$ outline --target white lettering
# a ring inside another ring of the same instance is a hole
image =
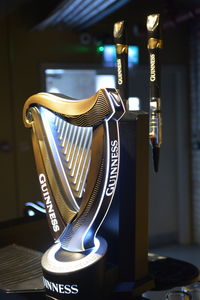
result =
[[[55,290],[57,293],[58,291],[58,284],[56,284],[52,282],[50,285],[54,291]]]
[[[53,228],[54,232],[58,232],[60,229],[61,228],[57,225],[54,225]]]
[[[54,292],[56,292],[62,294],[78,294],[79,291],[78,286],[77,284],[71,284],[73,285],[66,284],[56,283],[48,281],[47,279],[43,277],[43,281],[45,288]]]
[[[58,285],[59,287],[59,293],[64,293],[64,284],[60,284]]]
[[[121,59],[118,58],[117,61],[117,65],[118,79],[118,84],[121,85],[123,84],[122,67]]]
[[[46,180],[46,179],[44,174],[40,174],[39,176],[39,180],[42,185]]]
[[[150,54],[150,81],[154,82],[156,79],[155,64],[155,54]]]
[[[72,294],[77,294],[78,292],[78,286],[74,284],[74,285],[71,286],[71,290]]]
[[[47,212],[49,216],[53,229],[54,232],[56,232],[60,230],[56,216],[51,199],[48,189],[46,181],[46,179],[45,175],[41,173],[40,175],[39,173],[39,181],[41,185],[41,188],[42,192],[46,207]]]
[[[112,196],[113,192],[114,193],[117,181],[118,173],[119,158],[118,157],[119,153],[118,152],[118,141],[116,140],[112,141],[111,142],[111,165],[110,176],[108,181],[108,185],[106,191],[106,195],[108,196]]]

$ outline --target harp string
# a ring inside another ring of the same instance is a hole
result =
[[[91,158],[91,151],[93,127],[82,127],[70,124],[65,120],[61,117],[57,115],[45,108],[42,108],[43,114],[45,114],[50,126],[55,142],[64,170],[72,192],[76,200],[78,205],[80,205],[81,199],[83,196],[86,184]]]

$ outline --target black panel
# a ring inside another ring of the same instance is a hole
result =
[[[148,151],[149,147],[148,130],[148,115],[142,112],[138,113],[127,113],[120,122],[120,134],[121,154],[119,178],[116,194],[114,198],[108,214],[100,230],[101,234],[105,237],[108,242],[109,248],[109,258],[110,262],[118,265],[120,273],[119,276],[121,281],[133,281],[142,279],[148,275],[148,265],[147,261],[148,253]]]

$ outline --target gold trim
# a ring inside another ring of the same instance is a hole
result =
[[[118,21],[120,22],[116,22],[114,25],[114,30],[113,32],[114,38],[119,38],[117,39],[121,38],[123,30],[124,25],[124,21]]]
[[[147,25],[146,23],[148,31],[155,31],[155,30],[159,25],[160,14],[152,14],[148,16],[147,17]]]
[[[32,121],[28,118],[27,114],[29,107],[35,104],[36,105],[40,105],[45,107],[58,113],[68,117],[73,117],[78,116],[85,113],[91,109],[95,104],[98,98],[99,92],[101,92],[101,90],[98,91],[98,92],[91,97],[87,99],[79,100],[73,100],[64,98],[48,93],[39,93],[32,96],[28,98],[24,105],[23,112],[23,119],[25,127],[31,127],[32,125],[31,126]]]
[[[118,44],[116,44],[116,50],[117,54],[119,54],[126,53],[127,55],[128,51],[128,45]]]
[[[150,38],[148,41],[147,47],[148,49],[163,48],[163,41],[159,39],[154,38]]]

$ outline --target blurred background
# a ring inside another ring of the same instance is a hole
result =
[[[31,144],[31,132],[23,126],[22,111],[24,103],[29,96],[42,91],[59,92],[78,99],[89,97],[100,87],[116,87],[115,51],[113,47],[113,26],[116,21],[125,20],[128,24],[128,41],[130,46],[129,77],[129,95],[134,98],[135,107],[149,111],[148,59],[146,25],[146,16],[151,13],[161,13],[163,24],[163,33],[164,47],[162,51],[162,84],[163,140],[161,151],[159,174],[155,174],[152,167],[151,150],[149,156],[149,238],[150,247],[158,247],[170,244],[200,244],[200,101],[200,2],[193,0],[134,0],[130,1],[126,0],[81,0],[1,0],[0,5],[0,167],[0,183],[1,199],[0,222],[23,217],[25,203],[40,201],[41,197]]]

